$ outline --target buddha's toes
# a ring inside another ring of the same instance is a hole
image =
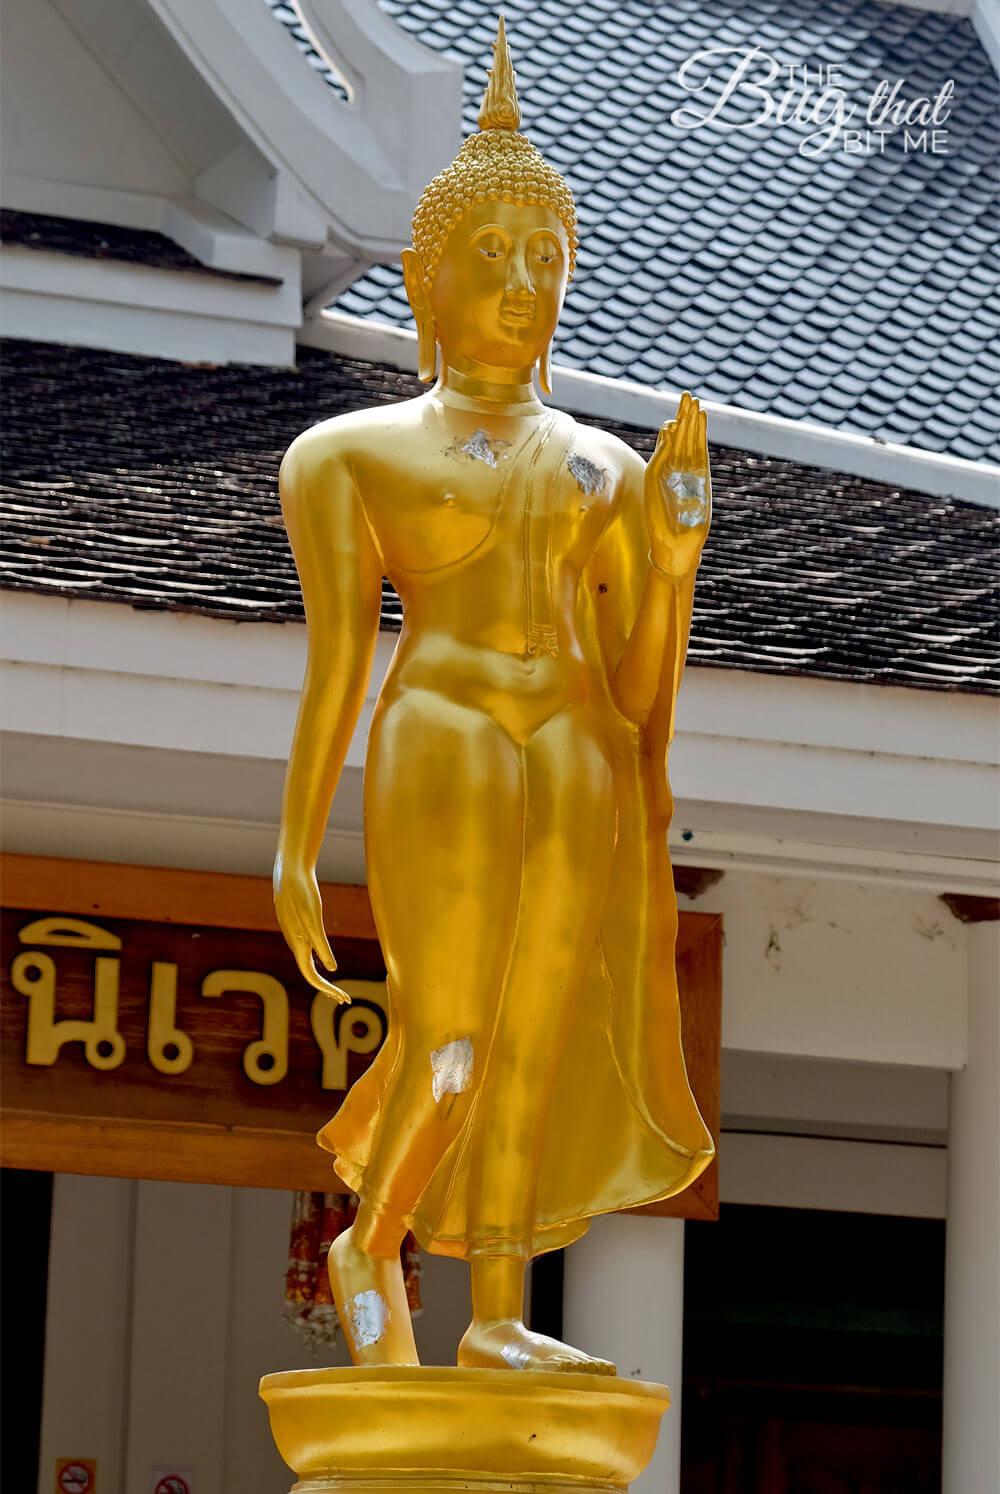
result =
[[[547,1373],[562,1372],[615,1375],[615,1366],[610,1362],[592,1357],[555,1339],[529,1331],[519,1320],[504,1320],[490,1323],[473,1322],[461,1341],[458,1352],[458,1364],[463,1367],[522,1370]]]

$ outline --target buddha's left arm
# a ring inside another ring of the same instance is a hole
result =
[[[707,454],[704,448],[704,416],[686,395],[676,421],[665,427],[648,468],[637,458],[627,461],[614,514],[588,570],[597,634],[613,698],[621,714],[641,728],[648,741],[668,745],[673,735],[673,713],[688,645],[696,573],[709,521]],[[701,506],[679,495],[679,491],[701,485]]]
[[[695,575],[694,570],[678,581],[672,581],[653,566],[649,566],[642,599],[615,675],[614,688],[619,708],[626,717],[644,729],[655,724],[658,737],[666,727],[666,743],[672,741],[675,704],[686,657],[692,613]]]

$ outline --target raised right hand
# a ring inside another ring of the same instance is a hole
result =
[[[661,428],[655,450],[647,466],[644,486],[646,515],[650,539],[650,558],[654,565],[679,583],[697,568],[711,521],[711,493],[706,414],[686,391],[682,396],[676,418]]]
[[[337,964],[324,929],[321,897],[314,872],[286,864],[280,851],[275,863],[273,880],[275,909],[279,925],[302,976],[313,988],[330,996],[340,1004],[350,1004],[350,995],[326,979],[316,968],[316,959],[330,971],[336,971]]]

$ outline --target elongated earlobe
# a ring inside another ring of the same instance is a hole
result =
[[[435,326],[422,260],[413,248],[405,248],[400,255],[407,294],[416,324],[418,336],[418,377],[426,383],[435,380],[437,368],[437,351]]]
[[[437,346],[433,316],[422,315],[416,318],[418,337],[418,377],[424,382],[433,382],[437,374]]]
[[[546,347],[539,363],[539,381],[542,392],[547,395],[552,395],[551,342]]]

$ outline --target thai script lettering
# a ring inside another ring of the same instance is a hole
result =
[[[24,1061],[33,1066],[54,1066],[66,1044],[81,1043],[86,1062],[99,1072],[117,1069],[126,1058],[127,1042],[119,1028],[120,965],[123,952],[121,937],[96,923],[62,914],[33,919],[18,930],[18,942],[25,947],[13,959],[10,972],[13,988],[29,1002]],[[312,996],[309,1025],[320,1057],[320,1086],[327,1090],[347,1090],[349,1054],[374,1054],[386,1036],[388,1024],[385,982],[350,979],[341,983],[353,1000],[347,1007],[318,992]],[[258,970],[222,968],[209,971],[200,981],[199,998],[213,1001],[254,999],[259,1003],[261,1035],[243,1048],[242,1065],[246,1077],[257,1086],[276,1086],[288,1075],[290,1012],[287,988],[273,974]],[[197,1059],[193,1038],[177,1024],[178,965],[155,959],[150,967],[145,1052],[154,1070],[168,1077],[184,1074]],[[58,1018],[58,959],[47,951],[61,949],[94,952],[91,1014],[85,1018]]]

